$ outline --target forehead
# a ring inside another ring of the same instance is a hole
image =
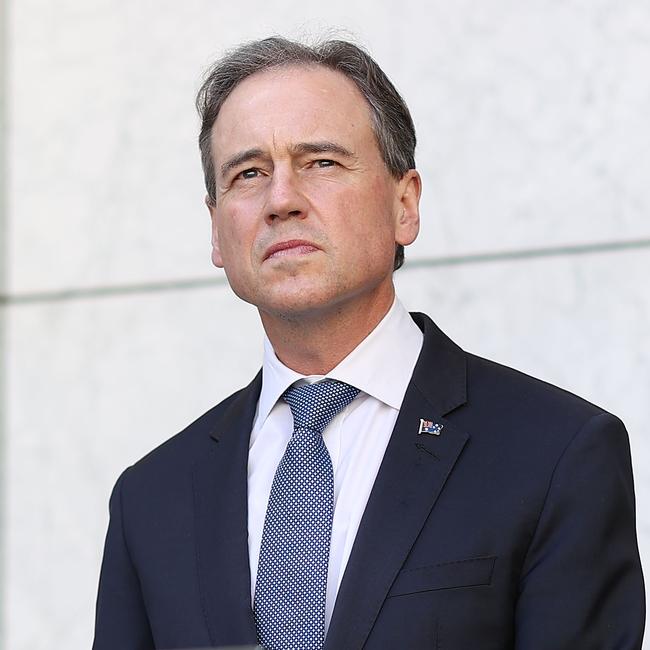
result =
[[[224,102],[212,130],[212,146],[214,158],[219,159],[238,150],[255,147],[274,149],[309,140],[325,140],[362,145],[375,141],[370,107],[355,84],[343,74],[325,67],[316,65],[308,67],[283,67],[255,73],[238,84]]]

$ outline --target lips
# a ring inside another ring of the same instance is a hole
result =
[[[279,257],[287,255],[304,254],[313,252],[320,249],[310,241],[294,239],[276,243],[267,249],[264,255],[264,260],[274,257]]]

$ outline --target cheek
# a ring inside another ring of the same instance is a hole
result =
[[[236,261],[240,261],[249,257],[249,253],[245,250],[251,248],[255,238],[254,221],[250,216],[251,212],[240,205],[230,205],[222,214],[224,215],[219,224],[219,243],[222,254],[228,259]]]
[[[387,196],[385,184],[377,182],[369,185],[366,192],[351,191],[341,199],[340,206],[341,214],[346,215],[341,226],[355,238],[360,247],[391,247],[394,242],[395,235],[391,207],[391,198]]]

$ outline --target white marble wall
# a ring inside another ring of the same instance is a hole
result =
[[[192,101],[203,69],[226,46],[272,33],[303,37],[342,27],[367,45],[407,98],[419,131],[418,163],[425,181],[423,234],[406,256],[426,266],[402,269],[396,283],[407,306],[429,312],[462,346],[563,386],[613,410],[627,422],[633,449],[641,550],[650,576],[650,438],[648,396],[650,392],[650,184],[650,83],[650,5],[644,0],[484,1],[376,2],[331,1],[325,7],[292,1],[238,3],[92,0],[8,0],[7,11],[7,238],[8,242],[5,373],[3,475],[4,621],[0,646],[15,650],[89,647],[109,490],[121,470],[247,380],[258,366],[260,329],[253,309],[237,301],[209,262],[209,223],[205,209]],[[646,241],[635,249],[475,263],[470,255],[626,241]],[[215,286],[155,291],[156,283],[215,277]],[[425,264],[447,256],[469,257],[464,263],[442,266]],[[97,287],[114,287],[111,295],[93,296]]]

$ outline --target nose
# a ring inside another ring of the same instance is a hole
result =
[[[299,181],[294,170],[282,170],[276,169],[269,184],[266,204],[265,208],[266,220],[270,223],[278,219],[299,218],[305,217],[307,213],[307,200],[299,185]]]

